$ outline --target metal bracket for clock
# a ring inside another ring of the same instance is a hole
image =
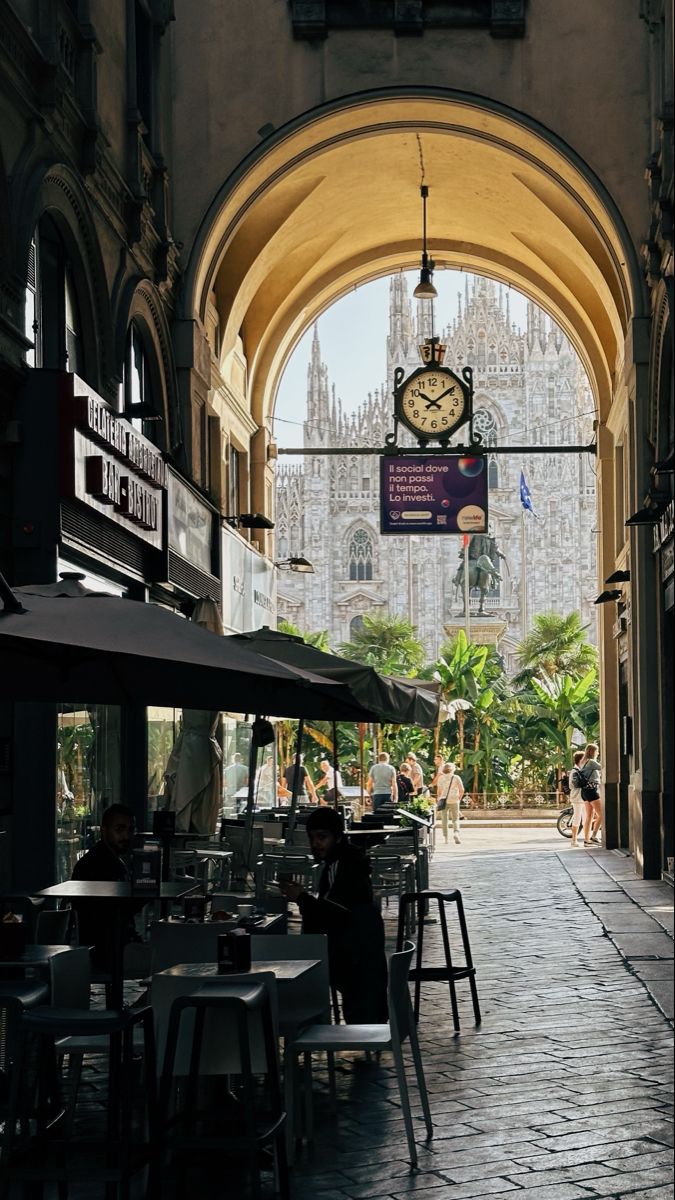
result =
[[[430,438],[416,437],[421,450],[426,449],[430,441],[437,441],[441,450],[466,454],[474,454],[482,452],[482,436],[473,428],[473,370],[469,365],[461,368],[461,375],[467,388],[466,399],[466,414],[452,432],[444,436]],[[405,452],[398,444],[398,428],[400,423],[395,410],[393,414],[394,427],[393,432],[386,434],[384,440],[385,452],[396,454]],[[396,367],[394,373],[393,393],[395,402],[406,380],[405,369],[401,367]],[[469,444],[461,443],[451,446],[449,442],[455,431],[468,423],[469,428]]]

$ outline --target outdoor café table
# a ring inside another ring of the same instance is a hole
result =
[[[4,958],[0,960],[0,977],[7,977],[7,970],[15,971],[19,970],[23,972],[29,971],[35,974],[41,974],[49,970],[49,965],[51,958],[60,953],[70,951],[72,946],[64,944],[45,945],[37,944],[28,944],[22,953],[8,959]]]
[[[124,932],[129,918],[130,908],[157,900],[176,900],[200,888],[192,881],[163,882],[158,889],[145,891],[132,888],[131,883],[102,881],[69,880],[44,889],[37,894],[49,899],[96,900],[112,905],[113,921],[113,960],[111,966],[110,1005],[111,1009],[121,1009],[123,1005],[123,982]]]
[[[202,963],[180,963],[153,975],[151,987],[151,1004],[154,1012],[158,1059],[158,1067],[162,1062],[170,1009],[175,999],[198,991],[206,982],[217,981],[226,984],[228,980],[228,973],[220,973],[215,962]],[[236,973],[238,977],[245,974],[252,977],[261,973],[273,973],[276,979],[279,1011],[280,1016],[292,1018],[295,1009],[301,1006],[307,975],[322,965],[318,959],[291,959],[287,960],[253,961],[248,971]],[[215,1044],[212,1053],[205,1054],[205,1060],[208,1064],[205,1074],[227,1074],[227,1047]]]

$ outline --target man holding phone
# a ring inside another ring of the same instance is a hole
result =
[[[279,888],[288,899],[297,903],[301,913],[304,933],[325,933],[328,938],[331,983],[341,994],[344,1019],[348,1023],[379,1023],[387,1021],[387,968],[384,950],[384,928],[381,915],[373,899],[369,859],[345,840],[343,818],[333,808],[321,807],[311,813],[306,824],[308,838],[315,859],[323,864],[316,897],[284,875],[278,875]]]

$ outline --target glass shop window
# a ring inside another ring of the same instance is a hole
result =
[[[99,839],[102,812],[111,804],[124,801],[121,790],[121,706],[82,704],[61,704],[57,711],[56,805],[57,883],[70,879],[76,860]]]

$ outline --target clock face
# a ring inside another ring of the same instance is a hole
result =
[[[401,388],[399,402],[400,417],[418,436],[432,439],[447,437],[465,418],[467,403],[465,391],[459,379],[446,368],[426,368],[410,377]]]

